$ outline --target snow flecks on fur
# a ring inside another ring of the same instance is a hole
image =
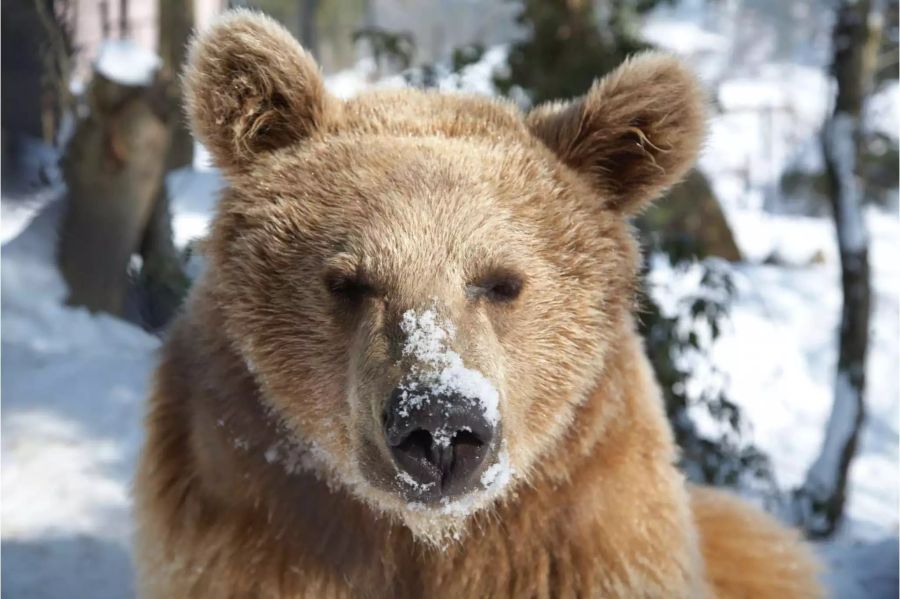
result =
[[[506,486],[512,478],[514,471],[510,464],[508,452],[504,447],[499,454],[497,462],[492,465],[484,471],[480,479],[481,485],[487,489],[500,489]]]
[[[493,384],[480,372],[465,366],[459,354],[451,349],[450,345],[455,335],[455,327],[450,322],[440,322],[437,313],[431,308],[418,314],[413,310],[407,310],[403,315],[401,329],[406,336],[403,356],[417,361],[411,373],[414,378],[401,384],[403,395],[400,406],[400,416],[406,416],[410,410],[419,406],[427,397],[418,390],[427,384],[429,396],[436,397],[454,394],[479,403],[488,422],[494,426],[500,421],[499,395]],[[435,435],[436,443],[450,442],[450,437],[445,438]]]
[[[397,480],[404,485],[418,491],[426,491],[433,487],[435,483],[420,483],[413,479],[406,471],[399,471],[396,476]]]
[[[296,474],[302,472],[311,472],[315,473],[317,470],[317,464],[305,447],[297,443],[286,440],[279,440],[267,448],[264,454],[264,458],[268,463],[281,465],[287,474]]]
[[[280,465],[289,476],[304,473],[311,474],[328,485],[330,489],[336,488],[332,476],[326,475],[333,470],[333,460],[327,452],[315,443],[297,441],[295,435],[281,429],[278,439],[266,449],[263,455],[266,462],[275,465]]]
[[[490,504],[490,502],[500,496],[512,479],[515,472],[511,465],[508,451],[504,444],[498,455],[497,461],[483,472],[479,482],[482,488],[481,492],[472,493],[456,498],[445,497],[441,499],[439,507],[435,508],[416,502],[411,502],[406,505],[413,512],[429,512],[448,519],[439,519],[434,522],[441,524],[433,530],[426,532],[426,536],[439,545],[449,538],[458,538],[462,531],[461,526],[468,516]]]
[[[245,353],[243,353],[243,356],[246,368],[251,375],[255,376],[258,374],[258,370],[255,364],[249,356]]]

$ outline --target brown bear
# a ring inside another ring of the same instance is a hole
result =
[[[413,90],[373,91],[344,102],[328,94],[314,61],[277,23],[249,12],[233,12],[192,43],[185,79],[189,118],[196,136],[206,145],[228,181],[205,250],[209,263],[166,342],[149,407],[146,442],[136,480],[137,564],[143,597],[691,597],[819,597],[814,561],[798,537],[762,513],[720,492],[688,487],[676,467],[672,435],[633,318],[639,256],[628,218],[681,177],[697,155],[704,129],[704,99],[695,79],[674,58],[650,53],[632,58],[574,102],[544,105],[524,114],[508,102],[484,97]]]

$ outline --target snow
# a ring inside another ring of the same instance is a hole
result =
[[[489,489],[501,488],[507,485],[510,481],[514,473],[514,469],[510,465],[508,452],[505,447],[500,452],[497,461],[483,472],[480,478],[480,483],[484,488]]]
[[[174,216],[173,223],[173,234],[176,245],[182,247],[207,235],[211,218],[220,193],[225,184],[218,171],[212,170],[197,171],[189,167],[185,167],[170,172],[167,176],[166,183]]]
[[[330,489],[334,487],[332,477],[325,475],[330,472],[334,465],[333,459],[322,447],[315,443],[299,440],[296,436],[291,434],[283,424],[278,423],[276,441],[265,450],[263,455],[267,463],[280,465],[287,474],[292,475],[302,473],[313,474],[317,479],[326,483]],[[219,421],[220,427],[227,424],[223,421]],[[244,443],[239,440],[235,440],[235,445]],[[248,444],[243,449],[250,449]]]
[[[347,99],[371,89],[393,89],[409,87],[407,80],[399,74],[379,78],[376,63],[372,58],[363,58],[353,67],[325,77],[325,84],[329,92],[342,99]]]
[[[402,355],[415,361],[407,378],[401,385],[403,395],[400,404],[402,410],[416,407],[429,398],[455,395],[478,403],[488,423],[495,426],[499,421],[499,395],[494,385],[479,371],[465,366],[459,354],[451,349],[450,345],[455,335],[455,329],[451,323],[442,323],[434,309],[427,309],[419,313],[411,309],[402,314],[401,329],[406,336]],[[435,441],[446,446],[450,443],[450,435],[436,430]],[[419,386],[427,386],[427,395],[418,393]]]
[[[860,208],[860,190],[856,175],[855,123],[853,117],[847,113],[839,112],[825,125],[826,152],[835,166],[838,183],[837,200],[841,223],[838,232],[842,247],[848,252],[861,252],[867,244],[868,236]]]
[[[843,452],[848,445],[854,428],[854,424],[859,416],[859,391],[851,384],[848,371],[839,371],[836,379],[835,398],[823,441],[823,449],[808,473],[807,486],[816,497],[829,497],[837,486],[837,482],[834,478]]]
[[[436,484],[432,482],[426,483],[420,483],[413,479],[411,475],[404,471],[398,471],[396,477],[402,484],[412,488],[413,489],[418,492],[426,491]]]
[[[830,84],[821,69],[791,64],[771,64],[761,68],[751,77],[732,76],[720,81],[716,98],[720,111],[713,114],[709,126],[706,143],[699,162],[701,168],[710,178],[714,189],[727,211],[748,207],[756,212],[763,208],[772,208],[777,201],[777,185],[788,166],[801,166],[809,170],[820,168],[822,163],[818,140],[823,120],[828,111],[828,98],[832,96]]]
[[[440,506],[437,510],[437,514],[454,518],[449,524],[458,527],[459,519],[465,519],[477,510],[489,504],[491,500],[499,495],[510,482],[515,472],[510,464],[508,451],[505,442],[499,451],[497,461],[485,470],[479,480],[482,487],[482,492],[472,493],[456,498],[443,497],[440,501]],[[417,502],[410,502],[407,507],[413,511],[425,511],[434,509]],[[450,537],[459,539],[461,532],[458,528],[454,528],[449,531]],[[445,541],[444,534],[447,530],[437,534],[437,539],[439,545]]]
[[[726,38],[721,34],[710,31],[697,24],[686,21],[658,20],[650,20],[642,30],[645,39],[659,46],[665,47],[669,50],[680,55],[686,55],[721,51],[727,44]]]
[[[21,233],[2,245],[2,400],[2,520],[4,596],[53,597],[86,596],[113,599],[131,595],[130,550],[131,519],[130,481],[141,439],[140,419],[159,340],[111,316],[89,314],[83,309],[63,306],[65,287],[53,264],[55,229],[61,211],[59,203],[48,202]]]
[[[872,96],[867,99],[864,109],[864,123],[866,130],[883,134],[893,139],[897,139],[900,129],[900,112],[897,108],[900,104],[900,85],[895,81],[890,81],[883,84]]]
[[[487,49],[480,60],[462,68],[459,73],[453,73],[442,65],[433,65],[437,72],[437,88],[445,92],[461,92],[488,95],[495,95],[497,91],[493,83],[493,74],[505,66],[508,47],[504,45],[498,45]],[[326,77],[325,82],[327,89],[338,98],[346,99],[370,89],[393,89],[409,87],[411,83],[402,75],[393,75],[377,79],[377,68],[372,58],[363,58],[353,68],[344,70]],[[410,76],[415,79],[415,73],[411,71]]]
[[[823,577],[832,598],[837,599],[895,599],[898,595],[898,567],[899,559],[897,538],[889,538],[878,542],[868,544],[860,543],[841,545],[834,544],[826,545],[821,548],[822,555],[829,562],[830,568],[824,572]],[[867,572],[873,574],[869,576],[859,576]]]
[[[0,204],[0,243],[4,244],[20,235],[22,232],[48,203],[57,199],[61,192],[61,189],[46,188],[24,198],[19,198],[15,201],[5,201]]]
[[[152,84],[156,73],[161,63],[160,58],[154,53],[140,46],[133,41],[128,39],[111,40],[104,41],[99,50],[95,65],[95,70],[106,78],[125,86],[148,86]]]
[[[374,59],[370,58],[366,58],[359,61],[353,68],[344,70],[326,77],[326,86],[329,91],[338,98],[345,99],[355,96],[371,87],[374,82],[377,68]]]
[[[481,59],[465,67],[458,73],[450,73],[440,79],[438,86],[442,91],[458,91],[486,95],[496,95],[497,91],[493,83],[493,76],[495,72],[505,66],[508,49],[504,44],[487,49]]]

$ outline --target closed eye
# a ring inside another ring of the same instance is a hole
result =
[[[483,297],[489,301],[496,303],[510,303],[519,297],[524,286],[524,280],[519,274],[512,271],[499,270],[482,277],[467,287],[470,297],[476,298]]]
[[[333,273],[325,276],[325,285],[331,295],[340,300],[352,303],[357,303],[365,298],[374,294],[374,287],[362,277],[355,274]]]

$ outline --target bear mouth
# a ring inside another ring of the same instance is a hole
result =
[[[429,505],[437,505],[482,489],[481,477],[496,450],[496,437],[485,438],[469,430],[461,430],[450,433],[439,431],[434,433],[421,429],[415,429],[395,442],[388,445],[397,471],[396,480],[400,491],[405,500]]]

